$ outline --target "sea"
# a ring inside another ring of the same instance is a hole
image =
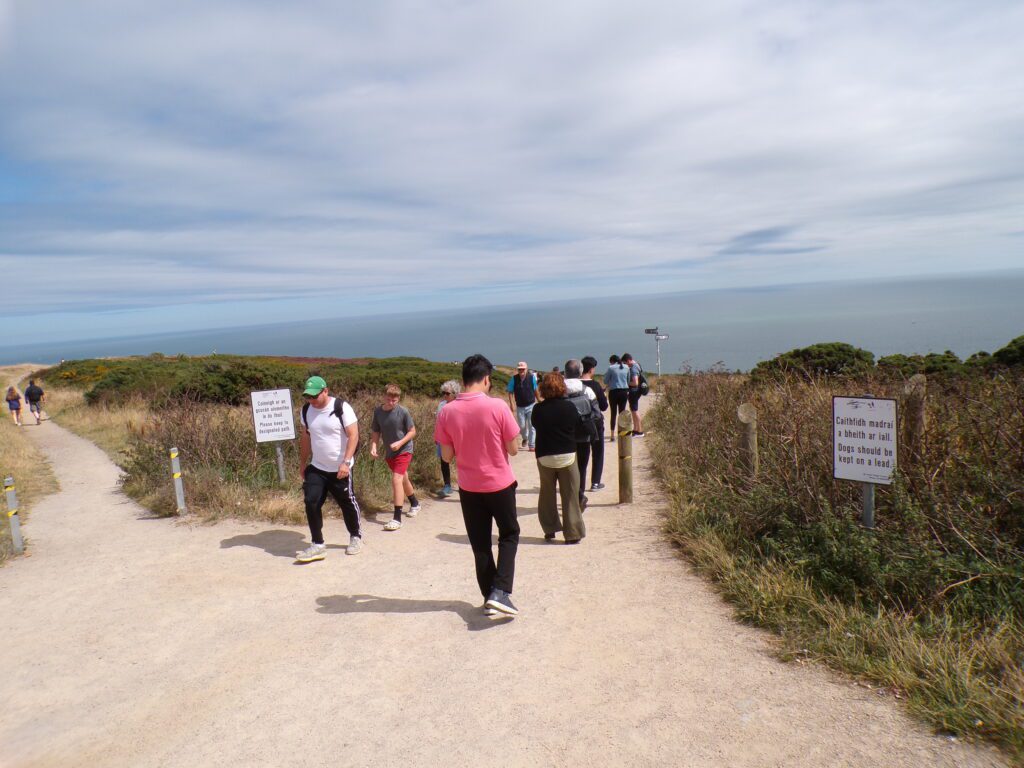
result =
[[[610,354],[632,353],[648,371],[658,371],[658,345],[651,329],[667,337],[660,342],[660,368],[665,373],[713,368],[745,370],[782,352],[820,342],[847,342],[881,356],[894,353],[920,354],[950,350],[963,357],[982,350],[992,352],[1024,333],[1024,269],[1005,272],[943,277],[853,281],[668,293],[640,296],[596,296],[590,299],[487,307],[452,307],[435,311],[332,318],[181,333],[94,339],[5,347],[0,350],[0,363],[30,362],[51,363],[64,359],[151,354],[224,354],[353,357],[413,356],[453,362],[479,351],[498,364],[513,365],[522,359],[539,371],[563,365],[566,359],[593,354],[603,367]]]

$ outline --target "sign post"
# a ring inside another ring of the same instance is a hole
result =
[[[875,398],[868,395],[860,398],[833,396],[833,478],[862,483],[862,523],[868,529],[874,528],[874,501],[876,485],[890,485],[895,475],[897,460],[897,423],[896,400]]]
[[[286,482],[286,476],[282,446],[280,441],[295,439],[295,424],[290,390],[285,388],[276,390],[256,391],[250,393],[256,439],[257,443],[276,442],[275,448],[279,478],[282,485]]]

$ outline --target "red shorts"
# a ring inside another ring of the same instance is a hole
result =
[[[412,453],[407,452],[399,454],[393,458],[386,458],[385,461],[394,474],[405,475],[407,472],[412,459]]]

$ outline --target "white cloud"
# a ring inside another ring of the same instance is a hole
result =
[[[0,262],[30,258],[47,280],[46,294],[9,298],[6,312],[328,294],[351,286],[368,295],[502,286],[536,298],[558,298],[583,273],[600,283],[662,290],[1010,267],[1024,264],[1021,239],[1006,237],[1024,217],[1024,57],[1020,52],[1024,6],[993,2],[878,3],[735,0],[690,9],[677,3],[419,3],[109,2],[0,5],[0,172]],[[746,248],[761,231],[785,231],[771,246]]]

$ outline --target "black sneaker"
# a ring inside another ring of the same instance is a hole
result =
[[[518,611],[511,601],[509,593],[499,589],[493,588],[485,604],[488,607],[507,615],[514,616],[518,615]]]
[[[605,484],[601,483],[593,483],[590,489],[591,492],[599,491],[605,488]]]
[[[548,541],[554,540],[556,535],[555,533],[545,533],[544,535],[544,539]]]
[[[580,507],[581,514],[585,511],[588,505],[589,501],[585,495],[581,495],[579,503]]]

